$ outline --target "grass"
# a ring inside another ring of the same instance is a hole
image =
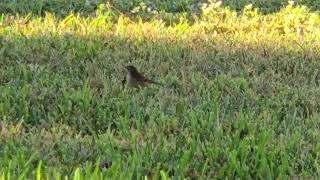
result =
[[[319,155],[320,150],[319,133],[319,68],[320,16],[306,7],[289,5],[274,13],[263,14],[247,5],[240,13],[211,2],[194,20],[182,13],[165,13],[152,16],[147,20],[126,15],[106,6],[100,6],[92,15],[70,14],[64,17],[49,13],[42,15],[2,15],[0,23],[0,116],[7,130],[0,138],[0,175],[1,179],[49,178],[60,179],[66,177],[77,179],[140,179],[144,178],[165,179],[195,178],[200,179],[226,178],[259,179],[320,177]],[[153,86],[138,90],[123,88],[120,83],[125,73],[123,67],[127,64],[134,64],[151,78],[164,84],[164,87]]]
[[[147,11],[148,7],[152,10],[156,10],[161,12],[176,13],[183,13],[187,12],[190,13],[199,9],[201,3],[209,3],[205,0],[164,0],[166,1],[158,0],[133,0],[129,1],[123,0],[69,0],[68,1],[62,0],[2,0],[0,3],[0,12],[13,15],[20,14],[27,15],[31,13],[35,15],[42,16],[47,12],[50,12],[59,17],[64,17],[73,12],[81,14],[83,16],[90,16],[102,3],[111,4],[114,10],[126,13],[140,9],[140,11]],[[223,0],[224,5],[236,11],[241,11],[247,5],[251,3],[254,7],[259,8],[260,12],[267,13],[275,12],[288,4],[288,0]],[[319,10],[320,4],[319,2],[312,0],[293,0],[300,5],[305,5],[314,10]],[[209,2],[213,2],[216,0],[209,0]]]

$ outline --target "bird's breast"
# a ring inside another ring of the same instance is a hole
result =
[[[127,84],[130,86],[135,86],[136,85],[136,81],[129,72],[128,74],[127,72],[126,78]]]

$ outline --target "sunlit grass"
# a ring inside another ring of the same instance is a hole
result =
[[[169,23],[164,16],[154,16],[148,21],[117,13],[102,4],[93,16],[85,17],[74,13],[62,18],[47,12],[43,17],[2,15],[0,23],[0,84],[0,116],[7,130],[6,136],[1,136],[0,161],[0,177],[4,179],[29,178],[63,178],[67,175],[76,179],[100,178],[127,179],[183,177],[198,178],[274,178],[319,176],[319,114],[320,82],[319,68],[320,16],[305,7],[289,5],[277,13],[264,15],[248,5],[241,14],[212,2],[195,21],[183,15],[177,15],[177,21]],[[164,87],[152,87],[136,90],[124,88],[120,83],[124,75],[123,66],[132,63],[152,78],[162,83]]]
[[[214,5],[205,8],[201,18],[193,23],[189,23],[187,19],[180,17],[180,22],[168,25],[161,17],[155,17],[154,20],[145,22],[141,21],[133,21],[124,16],[115,17],[115,14],[104,6],[96,12],[96,16],[84,17],[78,15],[72,14],[63,19],[57,18],[48,12],[44,17],[37,17],[29,16],[23,17],[3,16],[2,20],[1,35],[7,38],[14,38],[20,35],[26,37],[53,36],[72,35],[83,37],[88,36],[118,37],[128,40],[144,40],[154,42],[167,42],[171,44],[181,44],[181,42],[188,47],[195,47],[201,49],[205,48],[209,44],[222,44],[221,46],[232,43],[245,47],[251,45],[256,47],[273,46],[275,42],[278,47],[292,48],[297,50],[305,48],[318,46],[319,36],[319,28],[320,19],[318,14],[311,12],[305,7],[294,7],[290,5],[280,11],[280,12],[268,15],[261,15],[251,6],[247,6],[241,15],[227,9],[216,7]]]

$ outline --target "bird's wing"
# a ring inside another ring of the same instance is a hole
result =
[[[147,78],[140,74],[137,74],[136,78],[138,81],[142,81],[143,82],[149,79],[147,79]]]
[[[147,78],[142,76],[141,79],[138,80],[140,81],[148,83],[158,84],[160,84],[152,80],[148,79]]]
[[[147,83],[160,84],[156,82],[147,78],[141,74],[139,74],[139,77],[138,75],[137,80],[142,82]]]

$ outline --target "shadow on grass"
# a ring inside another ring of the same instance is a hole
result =
[[[12,157],[22,154],[38,153],[36,158],[44,160],[46,166],[59,168],[61,172],[71,174],[71,167],[95,161],[97,157],[119,161],[116,174],[128,173],[137,177],[147,174],[155,174],[164,169],[170,176],[193,177],[201,177],[197,172],[202,172],[205,177],[223,177],[227,168],[230,177],[242,175],[234,169],[233,158],[252,169],[260,169],[260,164],[253,163],[263,156],[270,158],[269,153],[275,154],[268,160],[276,165],[275,177],[284,163],[288,169],[296,169],[292,174],[315,172],[314,162],[316,149],[312,146],[317,139],[295,129],[308,129],[313,132],[317,131],[316,121],[319,110],[319,86],[320,78],[318,69],[320,68],[319,55],[296,47],[279,41],[267,39],[256,42],[248,42],[244,40],[227,40],[223,37],[206,40],[199,37],[192,37],[182,40],[161,36],[157,39],[153,37],[129,37],[113,34],[109,35],[103,34],[84,35],[68,34],[61,36],[50,35],[1,37],[0,56],[0,103],[0,115],[7,124],[23,120],[27,135],[11,142],[19,144],[18,148],[3,153]],[[120,83],[124,75],[123,68],[127,64],[133,64],[150,77],[166,85],[162,87],[153,87],[137,90],[123,88]],[[302,139],[308,146],[309,156],[301,156],[301,143]],[[239,166],[240,171],[253,177],[257,176],[255,171],[247,171]],[[245,159],[232,155],[238,151],[247,153]],[[289,162],[275,157],[300,157]],[[186,165],[181,159],[186,157],[193,162]],[[19,162],[13,159],[12,167],[19,166]],[[92,134],[96,134],[98,139],[92,142]],[[286,152],[276,149],[282,145]],[[202,168],[207,160],[208,159],[207,169]],[[212,143],[215,150],[209,145],[201,143]],[[127,169],[132,166],[138,170]],[[287,169],[283,174],[290,174]],[[23,155],[19,161],[28,156]],[[9,165],[2,161],[4,167]],[[270,171],[262,169],[262,173]],[[265,148],[262,153],[259,148]]]
[[[287,48],[285,44],[276,46],[271,42],[258,42],[259,46],[241,41],[226,41],[222,39],[217,43],[207,42],[200,40],[175,40],[163,38],[156,40],[145,38],[128,38],[117,36],[94,35],[82,36],[67,34],[63,36],[42,36],[34,37],[18,36],[11,39],[2,38],[1,51],[1,102],[4,102],[0,112],[9,121],[18,121],[22,118],[27,125],[36,125],[49,126],[53,123],[66,123],[78,130],[88,132],[92,131],[97,132],[104,131],[111,127],[128,126],[123,124],[119,125],[119,121],[127,121],[131,123],[134,118],[147,119],[156,118],[149,113],[162,114],[171,118],[185,119],[195,107],[200,108],[201,112],[207,112],[211,109],[205,104],[218,100],[218,105],[224,113],[220,118],[224,119],[244,111],[251,111],[257,119],[265,109],[274,116],[278,121],[289,120],[293,115],[303,119],[309,118],[318,113],[319,103],[314,100],[319,98],[318,87],[320,81],[318,55],[300,48]],[[125,74],[123,67],[129,63],[136,66],[150,77],[166,84],[166,88],[146,89],[139,91],[133,91],[122,87],[120,83]],[[150,99],[142,99],[145,93],[150,95]],[[147,107],[151,108],[150,112],[144,112]],[[138,96],[131,96],[132,92]]]

